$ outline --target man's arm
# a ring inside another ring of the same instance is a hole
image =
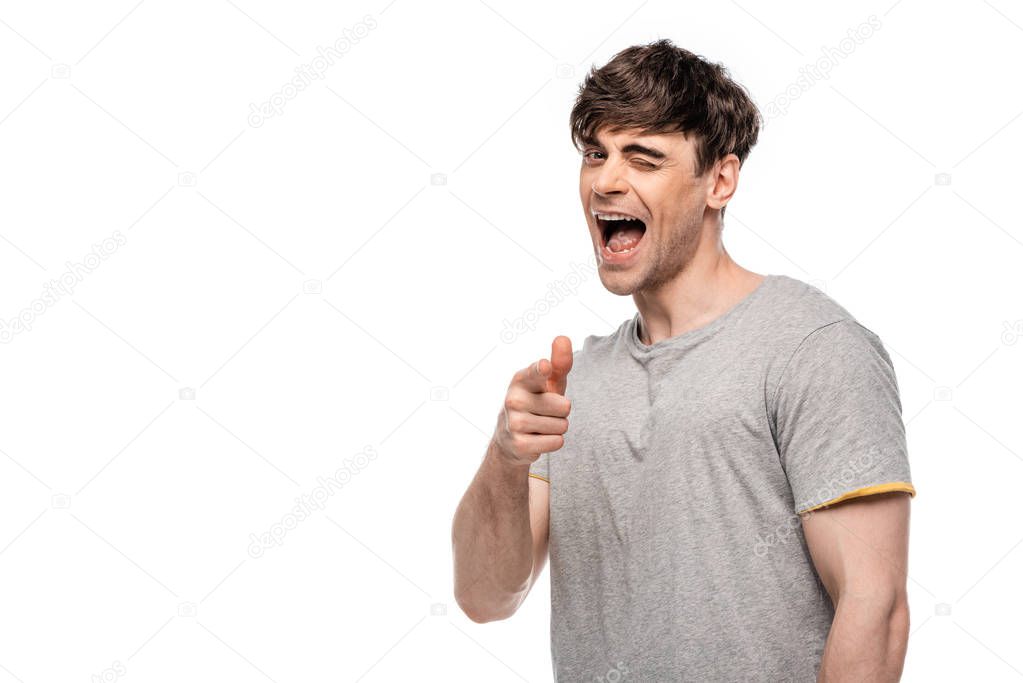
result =
[[[525,599],[546,561],[548,541],[548,484],[528,474],[529,466],[508,466],[494,451],[496,445],[492,442],[476,476],[459,505],[455,515],[452,532],[455,561],[455,598],[462,610],[473,622],[482,623],[511,617]]]
[[[846,681],[899,681],[908,644],[909,612],[906,592],[910,506],[910,496],[899,491],[865,496],[809,513],[803,519],[803,529],[813,562],[835,606],[835,617],[830,630],[818,677],[818,683],[838,683]]]
[[[560,336],[553,341],[551,360],[542,359],[516,373],[509,387],[494,435],[478,471],[455,512],[452,529],[455,599],[469,618],[478,623],[508,618],[518,609],[543,567],[547,553],[549,517],[549,483],[529,475],[530,466],[544,453],[550,453],[563,447],[571,403],[565,396],[568,375],[574,361],[568,337]]]

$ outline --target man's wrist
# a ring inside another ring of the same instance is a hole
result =
[[[488,447],[485,457],[489,462],[494,471],[502,478],[519,479],[527,476],[532,463],[524,463],[516,461],[512,456],[504,451],[497,442],[496,439],[492,439]]]

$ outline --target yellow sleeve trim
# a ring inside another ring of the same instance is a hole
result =
[[[847,500],[869,495],[897,491],[908,492],[911,498],[916,495],[915,489],[910,482],[892,482],[864,487],[848,492],[828,501],[804,510],[800,513],[812,511]]]
[[[543,477],[537,474],[530,472],[528,476],[533,477],[539,479],[548,483],[549,485],[549,479]]]

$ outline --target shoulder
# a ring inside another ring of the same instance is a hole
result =
[[[771,303],[774,320],[774,332],[780,348],[793,348],[808,335],[818,329],[841,320],[854,318],[853,314],[833,298],[812,284],[786,275],[777,275]]]
[[[626,335],[630,333],[630,328],[636,316],[621,321],[615,330],[603,335],[593,334],[588,335],[583,341],[582,347],[574,353],[574,360],[581,360],[585,362],[611,353],[625,341]]]
[[[779,275],[769,311],[774,320],[771,326],[772,349],[768,355],[767,383],[770,397],[791,363],[830,359],[836,361],[863,357],[865,353],[881,357],[890,365],[890,360],[878,335],[858,321],[852,313],[832,297],[813,285],[792,277]]]
[[[604,334],[590,334],[584,338],[582,344],[573,350],[573,364],[571,372],[571,380],[568,385],[570,391],[591,380],[596,380],[612,366],[616,360],[620,360],[619,354],[626,353],[624,343],[625,335],[629,333],[629,327],[633,319],[629,318],[623,321],[611,332]]]

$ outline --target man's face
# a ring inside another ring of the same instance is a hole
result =
[[[642,135],[640,131],[626,130],[611,134],[598,130],[596,143],[584,145],[580,175],[580,195],[599,267],[599,276],[605,288],[619,296],[654,290],[677,276],[691,260],[700,239],[706,205],[707,177],[694,177],[695,145],[680,133]],[[631,216],[639,221],[608,220],[622,215]]]

